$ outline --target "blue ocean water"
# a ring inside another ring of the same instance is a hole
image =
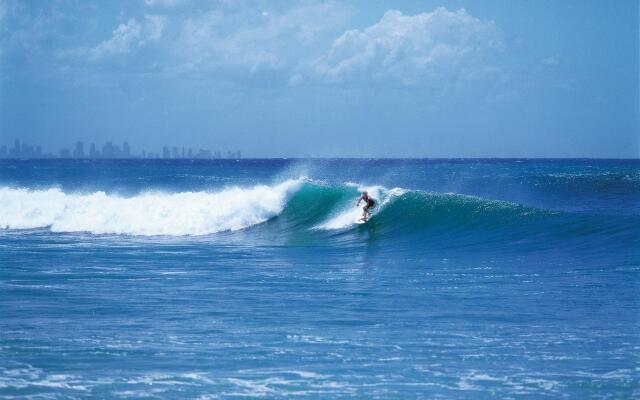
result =
[[[441,398],[446,399],[533,398],[640,398],[640,162],[596,160],[280,160],[206,161],[166,160],[74,161],[70,160],[12,161],[0,161],[0,398]],[[354,206],[360,190],[367,189],[379,202],[369,223],[355,226],[360,210]]]

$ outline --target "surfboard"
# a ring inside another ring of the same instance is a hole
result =
[[[368,220],[369,219],[365,220],[361,218],[357,219],[356,221],[353,221],[357,224],[363,224],[367,222]]]

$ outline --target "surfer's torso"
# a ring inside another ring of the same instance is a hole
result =
[[[370,197],[367,195],[363,195],[361,199],[365,201],[368,208],[371,208],[375,206],[375,200]]]

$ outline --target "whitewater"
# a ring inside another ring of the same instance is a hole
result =
[[[640,163],[636,160],[247,160],[237,161],[141,160],[0,160],[0,397],[5,398],[381,398],[631,398],[638,397],[640,352]],[[363,211],[355,203],[364,189],[379,201],[371,220],[361,226],[354,223]]]
[[[180,192],[175,193],[159,192],[146,192],[131,196],[107,194],[103,191],[88,193],[65,192],[59,188],[35,190],[20,188],[0,187],[0,227],[6,229],[24,229],[47,228],[53,232],[87,232],[95,234],[162,235],[205,235],[219,232],[240,230],[262,223],[281,214],[293,196],[300,190],[312,191],[323,187],[322,183],[315,183],[305,176],[269,186],[261,185],[245,188],[238,187],[224,188],[218,191]],[[354,225],[354,221],[362,215],[362,206],[357,206],[348,199],[331,212],[331,218],[314,227],[320,229],[343,229]],[[366,187],[347,182],[342,188],[343,194],[352,196],[366,190],[380,200],[375,213],[386,206],[389,202],[405,193],[404,189],[396,188],[389,190],[380,186]],[[315,195],[325,200],[321,190]],[[299,204],[307,199],[295,198]],[[307,209],[312,213],[317,210]]]
[[[265,221],[281,212],[289,195],[300,186],[300,180],[290,180],[274,186],[261,185],[246,189],[236,187],[216,192],[189,192],[169,193],[149,192],[130,197],[108,194],[102,191],[84,194],[80,193],[66,193],[58,188],[39,190],[0,188],[0,226],[9,229],[49,228],[53,232],[79,232],[84,231],[96,234],[167,235],[204,235],[222,231],[242,229]]]

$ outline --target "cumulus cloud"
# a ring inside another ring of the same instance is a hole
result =
[[[156,41],[161,38],[166,26],[166,17],[157,15],[145,15],[145,26],[146,36],[143,42],[143,44],[150,41]]]
[[[28,58],[32,59],[37,55],[45,54],[49,43],[64,38],[64,31],[62,27],[69,20],[68,16],[50,4],[44,4],[43,9],[37,10],[30,9],[28,2],[9,0],[0,0],[0,47],[9,52],[17,51],[23,54],[29,54]]]
[[[395,84],[414,85],[442,82],[446,85],[477,77],[496,76],[502,73],[491,59],[502,46],[499,31],[493,22],[476,18],[463,9],[452,11],[442,8],[414,15],[406,15],[394,10],[387,11],[378,22],[363,29],[344,30],[355,9],[335,0],[315,3],[304,2],[284,9],[264,2],[250,6],[236,2],[230,5],[224,2],[195,9],[185,9],[176,14],[168,14],[161,10],[133,16],[118,25],[109,36],[91,46],[58,51],[59,58],[95,63],[126,59],[137,66],[136,70],[174,76],[190,75],[215,80],[254,78],[268,84],[296,86],[311,84],[390,82]],[[159,0],[147,0],[148,7],[175,4]],[[144,48],[144,57],[135,57],[136,52]]]
[[[176,44],[176,52],[184,59],[183,67],[194,69],[231,69],[248,72],[252,74],[262,70],[277,70],[297,64],[304,55],[312,51],[319,40],[330,32],[334,34],[346,21],[351,13],[351,9],[338,3],[328,2],[317,4],[308,4],[294,7],[282,13],[265,10],[227,14],[217,10],[189,18],[182,24],[182,29]]]
[[[443,79],[448,76],[471,76],[483,67],[476,65],[488,51],[501,48],[500,35],[493,21],[484,21],[472,16],[464,9],[453,12],[441,7],[431,12],[410,16],[394,10],[387,11],[379,22],[363,30],[348,30],[335,40],[326,54],[315,60],[312,65],[315,74],[325,81],[332,82],[341,82],[353,80],[396,80],[408,85],[415,84],[425,80]]]
[[[151,42],[159,40],[165,27],[165,17],[154,15],[145,15],[143,23],[139,23],[135,18],[130,19],[127,23],[120,24],[113,32],[111,37],[94,47],[87,50],[90,59],[94,61],[127,54],[131,51],[132,47],[139,47]],[[81,48],[80,53],[84,52]]]
[[[141,27],[135,18],[130,20],[125,24],[121,24],[114,30],[111,38],[102,42],[95,47],[89,50],[89,54],[92,59],[96,60],[115,55],[120,55],[128,53],[132,45],[139,40],[141,33]]]

